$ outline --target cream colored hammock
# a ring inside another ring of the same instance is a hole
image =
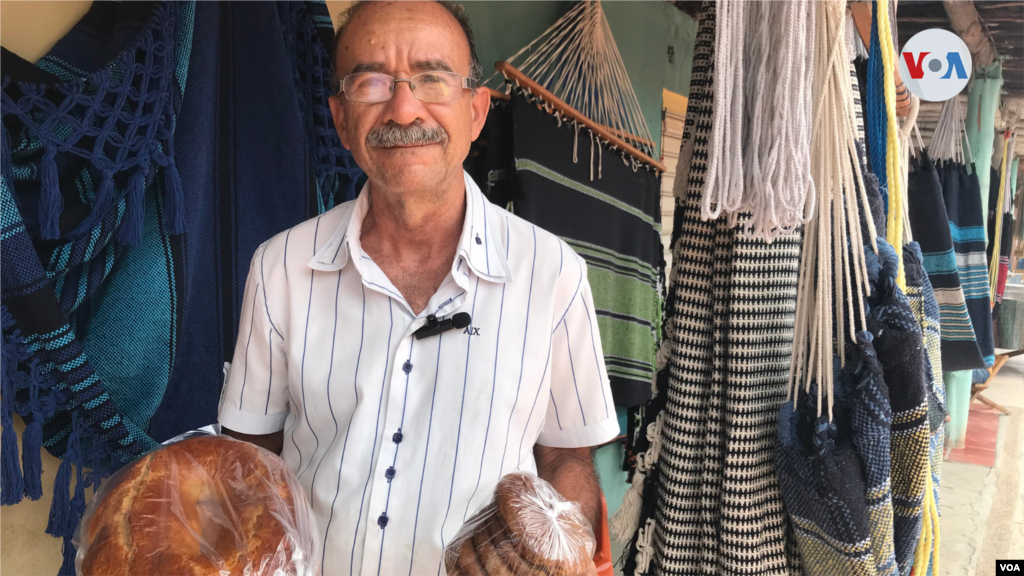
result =
[[[507,60],[494,64],[497,72],[484,82],[489,84],[500,72],[508,83],[509,91],[515,85],[530,97],[539,99],[542,107],[561,121],[572,122],[578,130],[583,127],[599,142],[622,152],[624,161],[633,163],[634,169],[644,166],[662,173],[666,168],[657,159],[657,151],[600,2],[596,1],[581,1],[537,38]],[[597,174],[600,178],[600,153]]]

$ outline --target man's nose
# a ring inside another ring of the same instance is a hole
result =
[[[425,121],[427,114],[426,110],[422,103],[414,96],[410,81],[395,82],[394,91],[390,99],[386,104],[382,120],[386,122],[391,121],[400,125],[408,125],[417,120]]]

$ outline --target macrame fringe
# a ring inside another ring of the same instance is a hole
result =
[[[62,545],[63,562],[58,572],[58,576],[76,576],[75,563],[75,559],[77,551],[72,543],[70,538],[66,538]]]
[[[0,164],[2,164],[2,176],[9,189],[13,192],[14,186],[14,176],[10,141],[10,137],[6,126],[0,123]]]
[[[81,222],[69,236],[73,238],[78,238],[92,230],[101,224],[113,205],[116,194],[116,189],[111,172],[105,172],[99,188],[96,194],[90,214]]]
[[[60,238],[59,218],[63,208],[63,200],[61,194],[57,167],[55,159],[56,151],[49,148],[43,154],[40,168],[41,174],[41,183],[39,207],[39,217],[41,232],[41,238],[45,240],[52,240]]]
[[[37,416],[27,427],[22,436],[23,445],[24,495],[33,501],[38,499],[42,496],[41,473],[42,430],[40,420]]]
[[[0,469],[0,505],[13,505],[21,501],[24,490],[24,483],[21,468],[18,461],[18,449],[16,433],[13,428],[13,422],[8,415],[0,436],[0,449],[2,453],[0,457],[2,469]],[[4,404],[8,402],[5,393]]]
[[[144,219],[145,203],[145,176],[147,170],[139,168],[130,176],[126,198],[126,208],[124,217],[118,233],[118,239],[121,243],[134,246],[141,244]]]
[[[53,495],[47,525],[45,532],[53,537],[63,538],[69,531],[69,521],[71,513],[70,498],[72,464],[66,459],[59,465],[53,487]],[[66,458],[70,455],[66,454]]]

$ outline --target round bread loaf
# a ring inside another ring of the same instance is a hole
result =
[[[82,576],[137,576],[163,574],[179,576],[254,576],[266,574],[304,576],[309,552],[296,550],[306,538],[296,532],[310,529],[311,518],[304,494],[281,459],[249,443],[218,436],[201,436],[180,441],[151,452],[114,476],[96,504],[88,510],[81,529],[80,567]],[[293,552],[301,561],[292,562]]]
[[[508,534],[501,521],[497,516],[493,516],[484,524],[480,526],[475,535],[478,554],[487,570],[489,576],[543,576],[544,573],[525,561],[516,550],[512,539]]]
[[[576,503],[566,501],[546,482],[531,474],[515,473],[507,475],[500,480],[495,490],[495,503],[498,508],[499,516],[509,534],[514,549],[528,565],[533,565],[535,573],[565,576],[572,576],[585,574],[593,555],[595,542],[592,529]]]

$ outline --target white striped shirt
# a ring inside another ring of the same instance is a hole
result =
[[[489,501],[499,477],[517,469],[536,471],[533,446],[586,447],[609,441],[619,433],[584,262],[562,240],[490,204],[466,174],[466,217],[452,269],[421,315],[414,314],[397,289],[359,245],[361,225],[369,205],[368,187],[354,200],[276,236],[257,249],[250,268],[236,350],[221,401],[219,419],[223,426],[242,433],[265,434],[285,429],[283,456],[310,496],[324,544],[320,562],[323,575],[442,575],[442,552],[469,515]],[[459,311],[472,314],[471,326],[416,341],[412,335],[431,314],[446,318]]]

